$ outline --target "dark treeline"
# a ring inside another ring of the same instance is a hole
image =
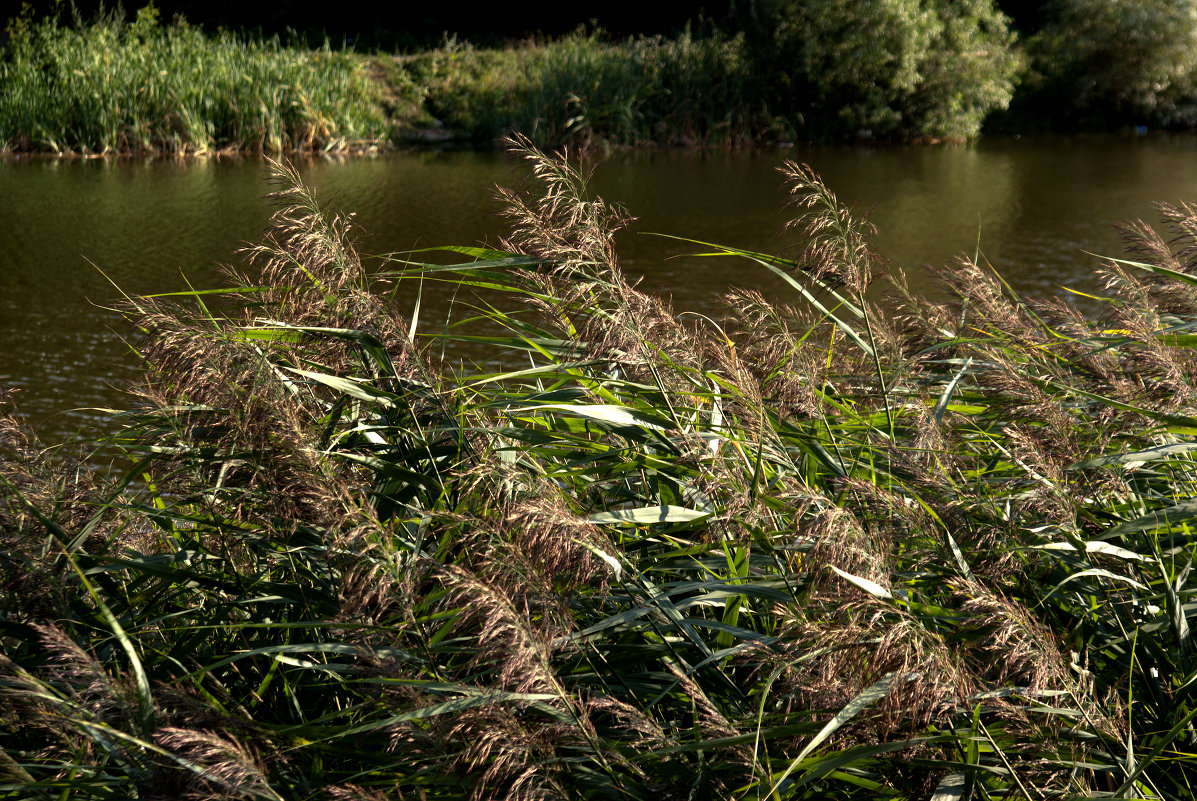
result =
[[[458,7],[406,2],[373,4],[363,13],[329,13],[328,4],[304,0],[282,3],[246,3],[233,0],[160,0],[155,3],[164,21],[180,16],[210,32],[222,29],[286,38],[295,35],[315,45],[327,37],[334,46],[349,41],[360,49],[414,49],[438,45],[448,34],[483,46],[541,36],[554,38],[586,25],[596,25],[615,36],[674,34],[698,20],[723,28],[734,27],[741,15],[734,0],[715,0],[703,3],[644,3],[622,0],[596,5],[535,0],[514,6],[504,4],[476,5],[466,14]],[[117,8],[113,0],[77,0],[73,5],[56,0],[37,0],[31,3],[4,1],[5,19],[17,15],[28,5],[38,17],[59,12],[68,18],[75,14],[86,20]],[[129,18],[143,3],[133,0],[125,2],[122,9]]]
[[[458,8],[424,3],[400,2],[372,5],[365,14],[330,14],[328,4],[305,0],[281,3],[246,3],[235,0],[160,0],[155,3],[165,21],[178,16],[211,32],[222,29],[284,37],[296,35],[317,45],[326,36],[334,45],[347,41],[366,48],[405,49],[438,45],[448,33],[484,46],[539,36],[560,36],[583,26],[596,26],[615,36],[675,35],[689,25],[738,32],[768,16],[767,8],[778,4],[772,0],[711,0],[689,3],[648,3],[620,0],[594,5],[533,0],[515,6],[500,4],[474,6],[467,15]],[[131,18],[142,4],[133,0],[120,4],[111,0],[32,0],[4,0],[0,5],[4,20],[19,14],[28,7],[37,17],[58,13],[68,18],[75,15],[85,20],[118,10]],[[1047,18],[1049,3],[1038,0],[1002,0],[995,5],[1012,20],[1015,28],[1025,35],[1040,29]]]

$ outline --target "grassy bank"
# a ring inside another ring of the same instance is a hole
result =
[[[721,318],[682,316],[625,281],[612,240],[624,215],[592,197],[570,166],[523,147],[537,183],[529,194],[504,194],[513,230],[505,252],[462,247],[411,255],[380,276],[363,272],[345,220],[322,209],[287,167],[276,169],[275,225],[229,290],[130,300],[129,314],[144,333],[145,382],[116,442],[136,463],[122,478],[42,459],[11,416],[0,430],[0,790],[9,797],[402,798],[938,798],[1193,797],[1197,667],[1192,644],[1196,409],[1194,208],[1167,208],[1168,240],[1141,226],[1127,230],[1136,261],[1107,263],[1106,316],[1086,321],[1062,304],[1026,304],[983,267],[964,261],[941,274],[955,304],[934,305],[893,288],[882,310],[864,300],[878,268],[868,231],[806,167],[786,166],[804,253],[794,261],[695,242],[695,248],[778,272],[794,290],[788,300],[731,290]],[[434,280],[489,293],[447,324],[419,318],[421,287]],[[508,373],[451,364],[439,356],[456,339],[490,346]],[[459,322],[485,317],[496,335]]]
[[[21,17],[12,22],[0,61],[0,146],[9,151],[97,153],[149,151],[184,153],[229,149],[275,152],[296,149],[335,149],[386,142],[445,142],[488,147],[509,133],[520,131],[539,146],[733,145],[787,141],[967,141],[986,130],[1021,131],[1197,126],[1197,8],[1191,1],[1149,0],[1128,13],[1122,0],[1060,0],[1035,17],[1034,27],[1020,32],[991,0],[761,0],[719,24],[699,20],[678,34],[614,39],[595,29],[483,50],[449,36],[441,47],[404,55],[309,49],[223,32],[208,35],[181,20],[162,25],[149,5],[130,23],[117,13],[91,22]]]
[[[987,117],[1009,106],[1024,61],[1014,49],[1015,36],[990,0],[908,2],[879,0],[861,3],[830,0],[760,3],[759,13],[721,28],[704,22],[675,35],[610,40],[600,32],[580,31],[553,41],[530,40],[504,49],[479,49],[451,40],[443,47],[402,59],[390,72],[405,87],[415,86],[425,111],[468,142],[488,144],[511,132],[520,132],[539,145],[727,145],[789,141],[880,140],[963,141],[977,137]]]
[[[966,139],[976,136],[986,115],[1009,104],[1017,60],[1008,50],[1010,35],[995,11],[960,17],[950,4],[907,18],[883,8],[831,8],[794,17],[779,40],[704,26],[701,33],[610,40],[600,32],[579,31],[559,39],[529,41],[498,49],[479,49],[450,38],[443,47],[403,57],[306,50],[225,33],[210,36],[180,20],[161,25],[151,4],[128,24],[118,13],[90,22],[21,17],[9,23],[8,43],[0,57],[0,145],[7,150],[88,153],[147,151],[186,153],[225,149],[277,152],[294,149],[341,148],[358,142],[450,140],[487,147],[511,131],[523,132],[541,146],[720,145],[852,137],[887,139]],[[856,52],[850,69],[837,62],[841,51]],[[840,42],[843,31],[858,31],[859,42]]]
[[[139,152],[199,153],[221,149],[279,152],[296,149],[337,149],[386,139],[390,130],[381,107],[380,87],[367,79],[361,60],[349,53],[325,50],[312,52],[283,47],[276,41],[254,42],[226,34],[211,37],[184,22],[162,25],[149,5],[129,24],[116,15],[71,27],[49,19],[38,21],[21,18],[9,24],[9,41],[0,62],[0,146],[10,150],[88,153]]]
[[[543,145],[740,144],[786,136],[783,126],[754,101],[742,37],[660,37],[612,43],[595,34],[577,34],[555,41],[489,51],[455,43],[410,57],[362,56],[350,52],[308,51],[224,34],[212,37],[183,22],[161,25],[150,6],[128,25],[115,16],[71,27],[52,20],[17,20],[0,64],[0,145],[17,152],[102,153],[141,151],[196,153],[224,149],[276,152],[297,149],[338,149],[365,142],[447,140],[489,147],[508,131],[523,130]]]
[[[784,126],[759,102],[743,37],[703,36],[654,37],[612,42],[595,33],[577,32],[563,39],[504,49],[479,49],[454,42],[402,61],[406,80],[420,87],[426,111],[471,142],[489,144],[510,131],[520,131],[546,147],[570,142],[577,145],[733,145],[772,139],[784,134]]]

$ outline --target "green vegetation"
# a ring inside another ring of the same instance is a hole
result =
[[[596,33],[577,32],[562,39],[501,50],[482,50],[454,42],[405,63],[414,83],[424,86],[425,107],[431,114],[476,142],[491,142],[511,131],[521,131],[542,145],[551,146],[566,142],[587,146],[601,144],[738,144],[768,138],[778,123],[753,99],[755,87],[743,37],[693,36],[688,32],[671,39],[656,37],[609,43]]]
[[[193,153],[226,148],[265,151],[288,149],[339,149],[355,143],[384,140],[390,131],[381,108],[379,88],[367,79],[359,58],[329,50],[310,52],[286,48],[276,42],[249,42],[227,34],[211,37],[180,21],[161,26],[152,6],[145,7],[130,25],[114,14],[76,27],[59,26],[56,21],[19,18],[9,25],[9,41],[0,61],[0,146],[8,149],[106,153],[135,151]]]
[[[114,13],[89,23],[20,17],[9,24],[9,41],[0,54],[0,146],[8,150],[73,152],[334,149],[386,141],[456,141],[487,146],[516,131],[542,146],[730,145],[793,140],[969,140],[988,127],[1002,131],[1149,126],[1193,128],[1197,118],[1197,0],[1061,0],[1026,18],[1035,29],[1018,31],[990,0],[756,0],[717,26],[701,19],[678,35],[611,39],[599,29],[483,50],[450,37],[443,46],[406,55],[319,51],[225,33],[209,36],[182,20],[160,25],[153,5],[144,7],[130,24]]]
[[[1072,126],[1099,127],[1130,123],[1193,128],[1197,123],[1197,4],[1191,0],[1059,0],[1045,26],[1027,40],[1030,68],[1021,102],[1023,117],[1060,124],[1072,116]]]
[[[987,0],[776,0],[761,4],[760,19],[751,30],[756,72],[777,96],[770,106],[788,120],[801,120],[795,133],[803,139],[852,137],[969,139],[977,136],[988,113],[1008,107],[1020,66],[1006,18]]]
[[[1141,226],[1126,229],[1138,260],[1106,263],[1105,314],[1090,322],[1062,303],[1026,304],[983,267],[965,260],[940,275],[955,304],[936,305],[894,287],[883,309],[866,300],[878,268],[868,231],[806,167],[785,167],[807,248],[796,261],[695,242],[695,248],[774,271],[794,290],[794,307],[732,289],[723,319],[679,315],[623,278],[612,242],[624,215],[589,195],[574,170],[523,145],[539,189],[504,195],[512,226],[509,253],[456,246],[394,259],[382,275],[363,271],[345,219],[322,210],[290,169],[279,167],[273,233],[247,253],[254,276],[225,290],[129,300],[146,366],[141,408],[117,416],[125,427],[114,443],[137,462],[123,478],[41,454],[12,417],[0,429],[0,792],[11,798],[930,798],[1193,798],[1197,665],[1193,638],[1197,411],[1197,208],[1164,206],[1170,239]],[[448,325],[419,319],[421,288],[434,281],[486,294]],[[452,344],[489,345],[505,371],[452,364]]]
[[[427,86],[427,109],[476,141],[491,141],[511,131],[520,131],[541,145],[610,143],[721,144],[767,140],[864,138],[964,140],[978,135],[986,115],[1009,104],[1020,62],[1012,50],[1013,36],[990,0],[924,3],[913,0],[878,0],[866,4],[847,0],[797,0],[763,4],[753,22],[734,35],[715,32],[699,37],[688,31],[673,39],[658,37],[612,42],[581,32],[557,41],[522,45],[514,49],[481,51],[454,43],[410,61],[416,83]]]

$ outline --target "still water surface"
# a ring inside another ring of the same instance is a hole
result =
[[[660,232],[775,252],[791,248],[795,240],[784,232],[786,194],[775,169],[787,158],[810,163],[842,200],[872,214],[878,250],[907,272],[980,250],[1018,290],[1033,297],[1059,294],[1061,285],[1093,290],[1094,253],[1120,255],[1121,245],[1113,223],[1140,218],[1155,222],[1154,201],[1197,201],[1197,138],[1152,136],[1136,138],[986,140],[972,147],[805,148],[737,153],[646,153],[617,155],[594,163],[593,189],[607,199],[620,202],[639,218],[619,242],[623,265],[649,289],[672,295],[676,308],[710,312],[712,297],[733,282],[785,298],[785,288],[750,264],[688,256],[695,247],[641,233]],[[265,167],[257,160],[226,159],[201,162],[0,160],[0,386],[17,387],[20,408],[47,442],[59,441],[97,419],[89,407],[121,407],[127,403],[119,389],[136,375],[136,364],[123,341],[131,332],[108,307],[120,295],[220,286],[219,264],[262,232],[271,210],[263,200]],[[494,244],[505,229],[490,189],[496,184],[515,185],[524,175],[521,164],[492,153],[419,153],[301,164],[301,174],[330,206],[357,214],[362,252],[381,253],[442,244]],[[443,313],[425,302],[420,318]]]

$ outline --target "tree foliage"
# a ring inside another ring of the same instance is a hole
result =
[[[977,135],[988,112],[1009,105],[1020,63],[1013,49],[1014,37],[1005,18],[989,0],[865,0],[778,0],[761,7],[757,31],[762,53],[778,85],[788,85],[789,93],[781,102],[790,104],[816,136],[968,138]]]
[[[1051,19],[1031,43],[1035,67],[1046,91],[1056,97],[1067,97],[1066,109],[1077,110],[1094,121],[1148,123],[1162,125],[1197,124],[1197,3],[1192,0],[1055,0]]]

